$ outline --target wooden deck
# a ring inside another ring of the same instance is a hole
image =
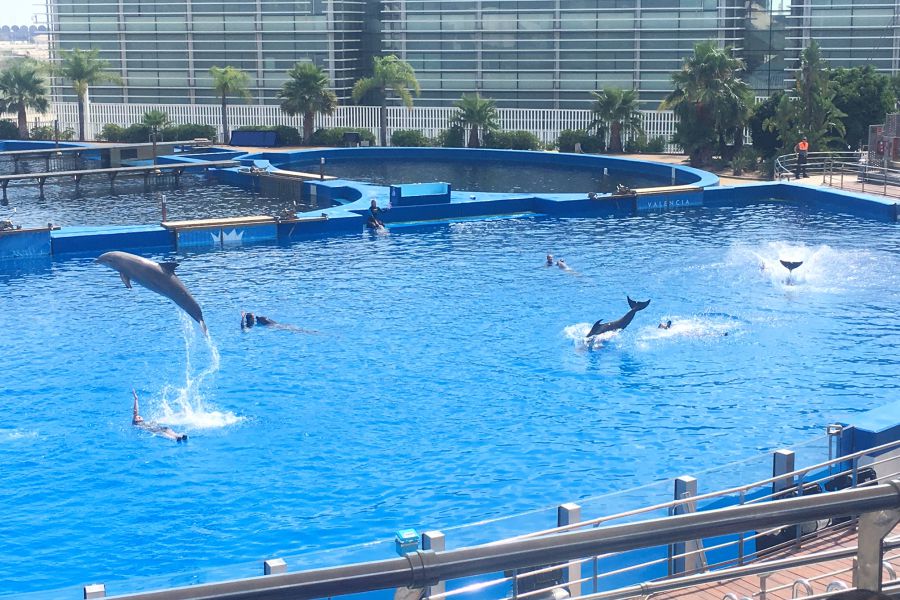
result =
[[[677,590],[652,594],[652,600],[721,600],[731,592],[739,598],[745,597],[760,600],[787,600],[817,594],[825,593],[829,584],[839,581],[852,588],[852,558],[844,558],[795,567],[763,575],[754,575],[693,586]],[[824,534],[802,544],[801,548],[793,547],[766,555],[766,560],[782,559],[832,550],[855,547],[857,543],[857,530],[853,527]],[[886,553],[885,559],[900,571],[900,552],[896,551]],[[813,594],[802,584],[796,584],[797,592],[794,596],[795,583],[802,580],[808,582]],[[900,535],[899,525],[889,537]],[[765,595],[761,595],[761,583],[764,579]]]

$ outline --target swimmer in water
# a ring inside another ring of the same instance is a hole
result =
[[[187,434],[180,434],[176,432],[169,427],[161,425],[155,422],[146,422],[139,413],[139,405],[138,396],[133,388],[133,417],[132,424],[137,427],[156,435],[179,442],[187,441]]]
[[[546,266],[550,267],[554,265],[554,259],[553,255],[548,253],[546,259]]]
[[[270,327],[274,329],[279,329],[293,331],[300,333],[314,334],[319,332],[311,330],[306,330],[292,325],[279,323],[267,317],[249,312],[242,311],[241,316],[241,327],[242,331],[246,331],[256,325]]]
[[[662,322],[658,324],[658,328],[661,329],[670,329],[672,325],[672,321],[670,320],[665,321],[667,322]]]

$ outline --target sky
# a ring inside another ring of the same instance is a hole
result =
[[[5,25],[30,25],[34,23],[32,19],[33,15],[37,12],[44,13],[44,3],[39,3],[34,0],[0,0],[0,26]],[[44,19],[40,19],[38,23],[43,23]]]

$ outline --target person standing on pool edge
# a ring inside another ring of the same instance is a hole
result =
[[[806,167],[808,156],[809,144],[806,136],[803,136],[801,140],[796,144],[794,149],[797,154],[797,161],[795,173],[795,178],[798,179],[802,177],[808,178]]]

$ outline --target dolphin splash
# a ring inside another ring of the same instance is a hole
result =
[[[602,319],[595,322],[586,337],[590,337],[611,331],[621,330],[627,327],[631,322],[637,312],[644,309],[649,305],[650,301],[640,302],[635,301],[626,296],[630,309],[624,316],[617,320],[605,324]]]
[[[201,308],[174,272],[178,262],[168,262],[160,263],[129,253],[118,251],[103,253],[96,261],[118,271],[123,282],[127,288],[132,289],[131,280],[148,289],[172,300],[190,316],[198,322],[203,332],[208,336],[208,331],[204,321]]]

